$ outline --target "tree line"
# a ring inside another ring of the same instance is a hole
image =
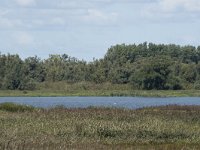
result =
[[[65,81],[71,83],[75,83],[84,81],[87,82],[92,82],[96,84],[100,84],[105,82],[109,82],[115,84],[130,84],[135,89],[141,89],[150,90],[154,89],[161,90],[200,89],[200,47],[190,46],[183,46],[172,44],[155,44],[146,42],[138,45],[134,44],[130,45],[123,44],[112,46],[110,47],[105,55],[103,59],[95,59],[91,62],[87,62],[83,60],[79,60],[66,54],[60,55],[51,55],[46,59],[41,59],[37,56],[21,59],[19,55],[3,54],[0,53],[0,89],[8,89],[13,90],[17,89],[22,90],[34,90],[37,84],[44,82],[52,82]]]

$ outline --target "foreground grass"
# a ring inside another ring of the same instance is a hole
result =
[[[92,107],[84,109],[67,109],[62,106],[50,109],[38,109],[27,106],[23,106],[7,103],[0,105],[0,149],[84,149],[136,149],[141,150],[146,149],[150,149],[154,150],[161,149],[169,150],[174,149],[200,149],[200,106],[168,106],[147,108],[135,110],[130,110],[111,108],[96,108]]]

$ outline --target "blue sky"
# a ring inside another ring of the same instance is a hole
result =
[[[0,49],[1,53],[19,54],[23,58],[36,55],[42,58],[47,58],[51,54],[61,54],[65,53],[78,58],[90,61],[94,58],[102,58],[105,54],[108,48],[112,45],[124,43],[128,44],[148,42],[161,43],[172,43],[184,45],[200,45],[199,41],[200,37],[200,0],[70,0],[0,0]]]

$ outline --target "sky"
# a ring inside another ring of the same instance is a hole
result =
[[[200,45],[200,0],[0,0],[0,52],[4,54],[10,53],[13,54],[18,54],[23,58],[36,55],[43,59],[47,58],[50,54],[67,54],[74,57],[88,61],[90,61],[94,58],[102,58],[106,53],[109,47],[116,44],[135,44],[146,42],[161,43],[167,44],[171,43],[183,45],[192,45],[196,46]]]

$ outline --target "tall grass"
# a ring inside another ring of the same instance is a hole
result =
[[[0,110],[12,112],[18,112],[33,111],[34,109],[34,107],[25,105],[16,104],[7,102],[8,103],[4,103],[0,104]]]
[[[135,110],[131,110],[112,108],[100,108],[92,107],[80,109],[76,108],[72,109],[67,109],[63,107],[59,107],[48,109],[35,109],[32,111],[19,111],[15,112],[4,109],[0,109],[0,149],[168,149],[184,149],[188,148],[195,149],[200,149],[200,106],[163,106],[161,107],[154,107]]]
[[[132,85],[126,84],[115,84],[107,83],[97,84],[89,82],[72,83],[62,82],[45,82],[37,85],[36,90],[30,91],[5,90],[0,90],[0,96],[132,96],[153,97],[183,97],[196,96],[196,97],[200,96],[200,91],[198,90],[177,90],[179,91],[171,90],[135,90]]]

